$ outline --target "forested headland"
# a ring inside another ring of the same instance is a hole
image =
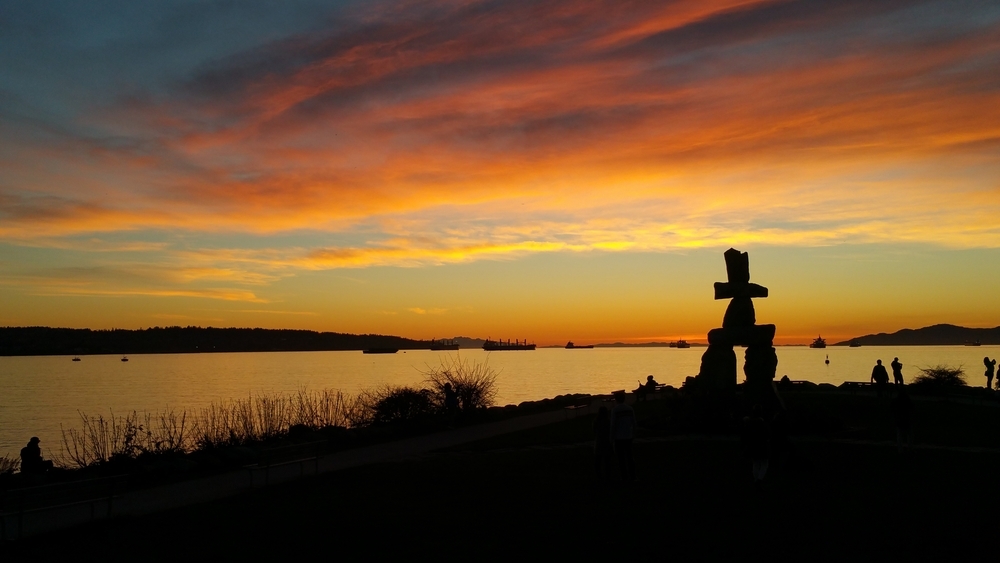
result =
[[[302,330],[247,328],[190,327],[156,327],[136,330],[120,329],[101,330],[39,327],[0,327],[0,356],[123,354],[233,352],[362,350],[371,348],[428,349],[430,342],[394,336],[367,334],[362,335]]]

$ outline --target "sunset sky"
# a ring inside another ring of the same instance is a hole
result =
[[[726,1],[625,2],[617,0],[379,2],[166,0],[150,2],[92,0],[0,3],[0,325],[123,328],[181,325],[293,328],[436,338],[458,336],[530,339],[538,343],[704,339],[720,323],[727,303],[713,300],[712,282],[725,280],[724,251],[731,246],[750,253],[752,281],[770,288],[770,298],[756,300],[758,322],[777,324],[777,343],[798,343],[943,323],[980,327],[1000,326],[1000,2],[991,1]]]

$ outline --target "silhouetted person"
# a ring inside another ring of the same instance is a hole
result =
[[[882,364],[881,360],[879,359],[873,369],[871,376],[871,381],[876,384],[878,395],[880,398],[885,393],[889,378],[886,368]]]
[[[39,446],[40,440],[38,437],[32,437],[26,446],[20,450],[21,466],[21,472],[26,475],[43,473],[53,467],[53,461],[43,460]]]
[[[610,476],[611,464],[611,460],[614,450],[611,437],[611,423],[610,412],[607,407],[602,406],[599,410],[596,418],[593,424],[595,464],[595,471],[599,480],[608,480]]]
[[[655,393],[657,384],[652,375],[648,375],[645,383],[640,382],[638,387],[634,391],[637,400],[643,400],[647,399],[649,395]]]
[[[901,371],[903,366],[899,361],[898,357],[895,357],[893,361],[890,365],[892,369],[894,381],[894,385],[900,386],[904,385],[903,376]]]
[[[897,445],[899,453],[903,452],[904,447],[912,447],[912,403],[906,391],[905,387],[900,387],[898,395],[892,402],[892,412],[897,434]]]
[[[625,403],[625,392],[615,394],[616,405],[611,413],[611,428],[610,435],[613,441],[615,453],[617,457],[623,481],[632,483],[635,479],[635,464],[632,452],[632,444],[636,422],[634,410]]]
[[[753,478],[755,483],[760,483],[764,478],[768,469],[769,445],[769,430],[762,414],[761,405],[757,404],[753,406],[751,414],[743,419],[743,442],[745,455],[750,459]]]
[[[994,378],[996,363],[996,359],[991,360],[987,357],[984,357],[984,364],[986,368],[985,372],[985,376],[987,380],[986,387],[988,389],[992,389],[992,382]]]
[[[655,380],[653,375],[648,375],[646,381],[644,385],[645,394],[648,396],[655,393],[658,385],[660,385]]]

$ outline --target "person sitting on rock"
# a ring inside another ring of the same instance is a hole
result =
[[[659,384],[655,380],[653,375],[648,375],[646,383],[644,385],[647,394],[651,394],[656,392],[657,387]]]
[[[32,437],[26,446],[20,450],[21,466],[21,473],[26,474],[36,474],[43,473],[53,467],[53,462],[42,458],[39,445],[40,441],[39,437]]]

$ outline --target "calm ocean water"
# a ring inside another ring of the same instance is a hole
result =
[[[381,383],[420,385],[424,371],[456,357],[456,352],[407,351],[392,355],[365,355],[360,352],[317,352],[136,355],[123,363],[118,356],[85,356],[79,363],[66,356],[24,357],[0,357],[0,454],[16,454],[31,436],[40,436],[45,455],[55,454],[60,445],[61,427],[76,427],[80,411],[91,415],[168,409],[196,411],[213,401],[247,396],[252,393],[294,392],[303,387],[310,389],[334,388],[350,393]],[[606,393],[616,389],[632,389],[650,373],[660,382],[679,386],[686,376],[697,374],[704,348],[602,348],[577,350],[554,349],[487,353],[477,349],[458,352],[462,361],[485,362],[498,371],[499,405],[571,393]],[[917,368],[941,364],[964,366],[970,385],[984,385],[982,358],[1000,356],[1000,346],[944,346],[936,347],[878,347],[810,349],[805,347],[778,347],[778,376],[838,384],[846,380],[867,380],[877,358],[887,364],[899,355],[907,382],[917,373]],[[742,350],[736,350],[742,368]],[[830,365],[823,363],[828,354]]]

